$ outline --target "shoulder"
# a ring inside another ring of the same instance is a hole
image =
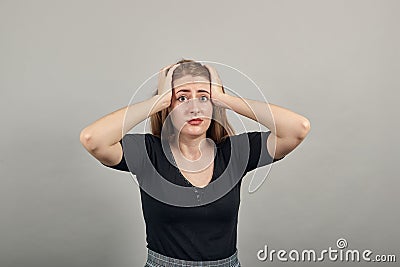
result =
[[[153,151],[158,151],[161,144],[160,138],[156,136],[151,133],[128,133],[124,135],[121,141],[120,140],[124,153],[130,156],[135,156],[146,155],[145,151],[149,155],[153,153]]]
[[[241,146],[244,145],[250,145],[254,143],[256,141],[266,140],[269,135],[272,132],[268,131],[248,131],[250,132],[245,132],[236,134],[234,135],[228,136],[221,141],[218,145],[222,147],[223,146],[230,143],[234,143]]]
[[[253,153],[258,149],[260,149],[262,143],[268,138],[269,132],[251,131],[247,132],[244,132],[228,136],[221,141],[221,142],[216,145],[221,150],[226,154],[232,154],[239,158],[245,157],[251,153]]]
[[[151,133],[126,133],[122,139],[122,142],[132,142],[145,141],[149,143],[158,143],[160,142],[160,138],[156,136]]]

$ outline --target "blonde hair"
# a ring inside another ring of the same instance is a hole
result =
[[[217,144],[224,140],[226,138],[235,134],[234,130],[228,121],[225,109],[217,106],[213,106],[213,111],[211,123],[206,133],[206,137],[211,139]],[[173,81],[183,77],[189,75],[196,77],[200,76],[206,78],[210,81],[210,74],[207,68],[200,63],[187,59],[182,59],[175,64],[181,64],[174,70],[172,78],[172,88],[173,86]],[[169,108],[166,108],[150,116],[151,130],[152,134],[161,138],[161,132],[163,125],[166,127],[166,136],[170,136],[174,133],[174,129],[172,123],[170,119],[167,120],[169,113]],[[223,86],[222,87],[223,92],[225,92]],[[156,95],[157,91],[153,94]],[[168,70],[165,72],[168,73]]]

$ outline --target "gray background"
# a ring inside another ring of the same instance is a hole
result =
[[[162,67],[184,57],[219,62],[235,67],[253,79],[269,102],[285,107],[307,117],[311,122],[312,129],[305,141],[282,161],[273,165],[267,180],[254,195],[247,192],[249,178],[243,184],[238,239],[239,258],[244,266],[279,266],[288,264],[276,262],[258,262],[255,252],[267,245],[272,249],[326,249],[330,246],[334,248],[337,238],[346,238],[350,249],[370,249],[376,254],[396,254],[399,258],[400,218],[398,206],[399,173],[397,160],[399,119],[395,108],[399,98],[399,19],[400,1],[244,1],[237,3],[230,1],[8,1],[0,0],[0,88],[1,114],[0,257],[0,267],[93,266],[143,266],[145,261],[145,228],[140,205],[139,189],[129,174],[106,168],[84,150],[79,141],[79,132],[95,120],[126,105],[138,86]],[[254,89],[238,88],[243,97],[254,98],[258,95]],[[356,264],[326,261],[325,266],[348,266]]]

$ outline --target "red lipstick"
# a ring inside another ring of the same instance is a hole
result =
[[[201,124],[203,120],[199,118],[194,118],[196,119],[192,119],[187,122],[192,125],[197,125]]]

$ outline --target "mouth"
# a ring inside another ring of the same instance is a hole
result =
[[[195,119],[188,120],[188,123],[192,125],[197,125],[203,122],[203,120],[199,118],[195,118]]]
[[[199,118],[195,118],[190,120],[188,121],[203,121],[203,119]]]

